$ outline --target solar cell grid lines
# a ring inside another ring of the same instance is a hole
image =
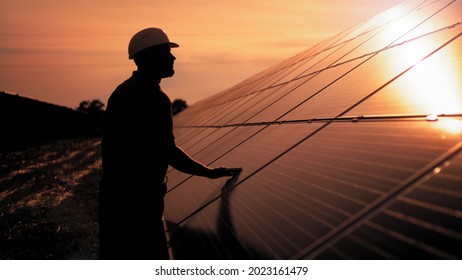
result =
[[[177,144],[199,160],[212,166],[240,166],[244,169],[237,178],[209,180],[170,170],[164,218],[172,259],[462,259],[462,57],[462,1],[435,1],[409,0],[365,22],[338,34],[209,98],[191,106],[173,119]]]

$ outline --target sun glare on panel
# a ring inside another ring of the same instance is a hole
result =
[[[457,113],[462,111],[461,87],[459,78],[462,73],[459,66],[453,63],[457,55],[448,51],[438,53],[424,61],[420,63],[408,73],[409,77],[408,81],[404,86],[405,98],[411,98],[421,109],[420,111],[429,112],[435,114],[444,114]],[[422,55],[418,45],[410,49],[403,49],[400,59],[406,59],[411,56]]]
[[[436,116],[444,114],[456,114],[462,112],[462,83],[460,78],[462,75],[462,70],[458,58],[461,54],[455,49],[447,46],[431,55],[428,55],[437,47],[431,41],[420,40],[415,43],[401,46],[398,54],[393,61],[388,62],[388,67],[393,71],[397,71],[400,65],[416,65],[406,73],[396,83],[399,87],[400,95],[404,104],[414,107],[412,111]],[[405,19],[400,20],[392,29],[391,34],[395,34],[399,30],[407,30],[416,24],[410,16]],[[446,131],[452,133],[462,133],[462,125],[458,122],[443,121],[441,127]]]
[[[446,119],[448,120],[441,120],[439,123],[439,127],[440,125],[441,129],[449,133],[454,134],[461,134],[462,132],[462,121],[450,119]]]
[[[438,53],[417,65],[416,68],[409,72],[410,77],[409,82],[404,84],[406,94],[403,96],[414,100],[414,104],[421,107],[421,111],[438,115],[460,113],[462,110],[462,88],[460,78],[462,75],[461,67],[457,64],[457,54],[452,48]],[[450,133],[458,134],[462,132],[462,126],[459,121],[449,120],[442,120],[440,124],[442,129]],[[411,50],[407,50],[406,52],[414,51],[416,54],[420,51],[417,45]],[[411,54],[403,53],[403,57]]]

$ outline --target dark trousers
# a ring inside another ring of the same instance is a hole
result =
[[[168,259],[168,253],[165,233],[162,219],[164,207],[164,197],[166,190],[166,185],[154,186],[146,184],[141,187],[138,183],[134,188],[127,184],[121,184],[121,181],[108,180],[103,178],[100,188],[99,203],[99,237],[100,259],[117,260],[153,260]]]

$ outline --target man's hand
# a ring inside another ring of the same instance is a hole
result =
[[[210,169],[209,174],[206,176],[211,179],[216,179],[222,177],[231,176],[235,176],[239,174],[242,170],[242,168],[233,168],[217,167],[219,168],[214,168]]]

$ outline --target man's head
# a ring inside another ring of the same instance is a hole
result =
[[[147,71],[153,73],[159,78],[171,77],[174,74],[173,65],[175,58],[171,53],[171,49],[179,46],[178,44],[171,42],[164,31],[158,28],[148,28],[140,31],[134,35],[130,41],[128,49],[129,54],[129,58],[134,60],[140,71]]]
[[[163,44],[148,48],[136,54],[133,58],[138,68],[138,70],[152,74],[156,77],[160,79],[170,77],[174,75],[174,68],[173,68],[175,57],[171,52],[170,46],[167,44]]]

